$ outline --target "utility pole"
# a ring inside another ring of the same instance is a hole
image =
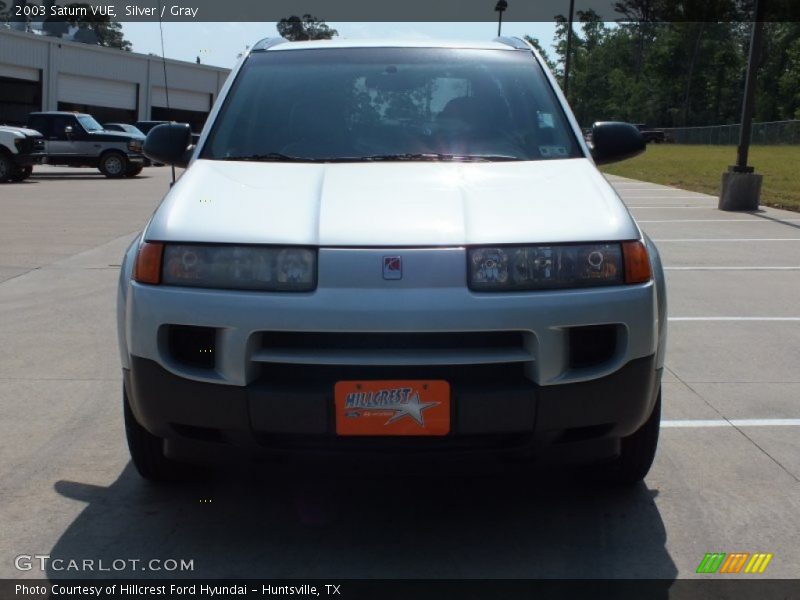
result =
[[[565,61],[563,81],[563,92],[568,101],[568,89],[570,65],[571,53],[571,48],[573,33],[574,11],[574,0],[570,0],[568,19],[566,46]]]
[[[755,0],[755,12],[750,44],[746,77],[736,164],[729,167],[727,172],[723,173],[721,191],[718,208],[724,210],[758,210],[762,179],[762,175],[754,173],[754,167],[748,165],[748,158],[751,136],[757,74],[760,58],[766,0]]]
[[[503,12],[507,9],[508,5],[507,0],[498,0],[494,9],[498,14],[498,31],[497,36],[501,37],[502,19]]]

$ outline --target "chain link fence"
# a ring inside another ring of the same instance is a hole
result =
[[[740,124],[724,125],[672,128],[664,128],[667,140],[673,142],[681,144],[728,145],[737,145],[739,140]],[[800,120],[790,120],[786,121],[752,123],[752,144],[759,145],[781,145],[800,144]]]

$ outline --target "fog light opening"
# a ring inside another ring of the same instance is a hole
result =
[[[179,325],[170,325],[168,335],[168,347],[170,356],[177,362],[187,366],[204,369],[214,369],[216,362],[216,329],[208,327],[187,326]]]
[[[617,325],[595,325],[569,328],[569,368],[576,369],[592,367],[610,361],[616,353],[617,347]]]

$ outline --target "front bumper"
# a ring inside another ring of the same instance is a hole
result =
[[[590,456],[578,456],[578,460],[601,460],[617,453],[619,439],[636,431],[651,414],[660,384],[661,370],[655,368],[654,355],[629,362],[611,375],[591,381],[554,386],[539,386],[525,379],[475,380],[452,373],[451,434],[437,438],[345,438],[335,434],[333,389],[337,374],[322,371],[319,377],[289,386],[261,378],[243,387],[194,381],[175,376],[153,361],[131,356],[131,369],[124,369],[124,383],[131,408],[138,422],[154,435],[164,438],[179,455],[192,445],[220,447],[227,445],[254,452],[274,450],[340,452],[369,450],[428,451],[453,450],[496,450],[540,454],[584,446]],[[362,371],[368,377],[397,376],[383,368],[378,372]]]
[[[46,155],[44,154],[31,153],[27,154],[21,154],[15,155],[15,161],[18,166],[27,166],[40,165],[45,163]]]
[[[603,442],[603,453],[617,452],[619,439],[635,431],[651,413],[664,359],[658,352],[660,327],[655,283],[568,290],[500,294],[474,293],[467,288],[465,248],[403,249],[404,279],[386,282],[379,276],[385,249],[320,248],[317,289],[310,293],[269,293],[148,285],[131,281],[130,265],[136,250],[133,244],[121,274],[118,310],[121,356],[132,410],[143,427],[168,441],[168,448],[181,441],[231,442],[252,448],[307,447],[326,449],[400,446],[404,452],[410,448],[481,447],[492,444],[530,449],[540,446],[563,447],[585,442]],[[444,379],[452,389],[451,435],[434,439],[348,439],[333,434],[333,390],[336,380]],[[580,327],[613,329],[615,342],[599,359],[588,363],[575,360],[573,332]],[[207,337],[193,352],[213,350],[213,359],[199,366],[184,359],[171,336],[177,328],[206,328]]]
[[[439,287],[402,282],[406,287],[358,287],[345,281],[338,287],[326,284],[329,256],[343,251],[325,249],[320,251],[320,285],[314,293],[293,294],[244,292],[147,285],[129,281],[123,272],[121,285],[126,289],[120,329],[123,367],[127,367],[130,355],[153,360],[175,375],[198,381],[243,386],[257,379],[266,365],[278,363],[292,364],[310,360],[293,352],[266,356],[262,346],[272,332],[426,332],[431,333],[513,331],[529,332],[521,356],[480,355],[466,358],[453,351],[423,358],[406,364],[453,364],[458,360],[477,363],[525,360],[528,379],[540,385],[556,385],[593,380],[613,373],[629,361],[654,354],[658,344],[658,318],[654,283],[589,289],[507,294],[479,294],[466,289],[463,250],[439,255],[436,259],[448,263],[435,271],[456,274],[453,281]],[[165,331],[174,324],[213,328],[216,332],[215,364],[213,369],[194,370],[173,360],[165,342]],[[618,328],[617,351],[607,360],[590,368],[570,368],[568,352],[570,327],[604,325]],[[323,362],[361,366],[364,356],[340,353],[313,359]],[[336,273],[340,282],[359,266],[344,260]],[[387,365],[405,360],[401,355],[384,357]],[[410,264],[413,257],[409,251],[403,259]]]

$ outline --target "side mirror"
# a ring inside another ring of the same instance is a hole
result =
[[[74,131],[72,126],[71,125],[67,125],[64,129],[64,134],[68,137],[72,136],[73,132]]]
[[[638,128],[631,124],[622,122],[597,122],[592,127],[592,155],[596,164],[601,165],[628,159],[639,154],[645,150],[646,144]]]
[[[191,129],[188,123],[168,123],[155,126],[147,135],[143,147],[143,153],[153,161],[185,168],[190,160],[194,148],[191,144]]]

